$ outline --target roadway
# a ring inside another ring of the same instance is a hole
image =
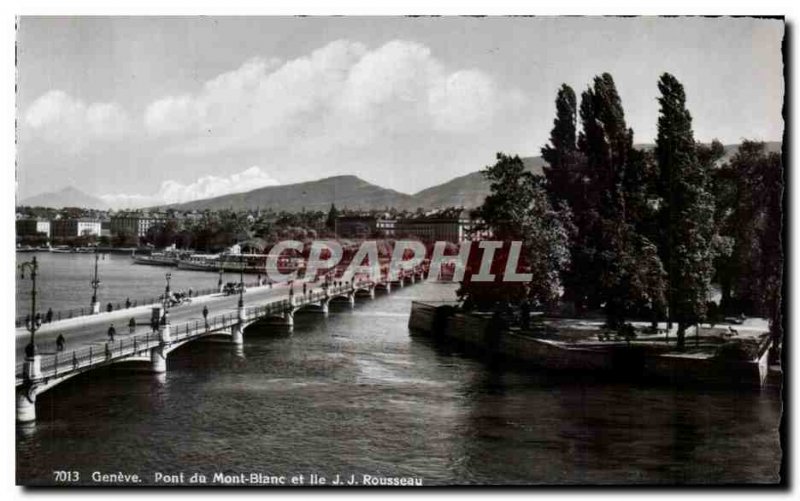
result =
[[[143,335],[151,331],[150,322],[153,305],[150,305],[64,320],[45,324],[36,332],[36,342],[38,353],[42,355],[51,355],[56,353],[56,338],[62,333],[66,341],[65,354],[82,347],[95,345],[101,348],[108,340],[108,328],[113,324],[116,331],[115,341],[124,340],[134,335]],[[180,328],[187,322],[203,322],[202,309],[207,306],[209,319],[222,314],[236,314],[240,294],[226,295],[220,293],[192,298],[190,303],[169,308],[168,316],[172,329]],[[288,298],[290,286],[286,283],[270,286],[249,287],[243,295],[245,307],[263,305],[271,299]],[[24,358],[24,350],[30,339],[30,332],[25,328],[16,328],[16,369],[19,374]],[[302,294],[303,282],[296,280],[294,286],[294,293],[298,295]],[[308,284],[308,292],[322,290],[321,282],[314,284]],[[135,318],[137,327],[132,334],[129,329],[129,322],[131,317]]]

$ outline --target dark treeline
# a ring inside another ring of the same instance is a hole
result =
[[[573,305],[577,313],[603,309],[609,327],[619,329],[631,318],[677,322],[679,347],[683,347],[687,327],[725,315],[744,313],[769,318],[775,339],[781,338],[781,291],[783,274],[782,231],[783,170],[781,154],[768,152],[762,142],[745,141],[731,159],[723,164],[724,147],[717,140],[708,145],[696,143],[683,85],[667,72],[658,81],[660,111],[655,150],[636,149],[633,145],[633,131],[626,123],[624,109],[611,74],[598,75],[577,100],[574,90],[565,84],[556,93],[556,116],[548,144],[541,149],[547,165],[541,178],[524,171],[520,158],[498,154],[498,162],[483,172],[492,183],[492,193],[475,213],[499,239],[524,241],[523,266],[534,273],[532,283],[514,287],[470,283],[469,276],[476,268],[470,265],[460,296],[472,304],[512,300],[550,304],[557,300]],[[710,301],[713,282],[721,292],[720,303]]]

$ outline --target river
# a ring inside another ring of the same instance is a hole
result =
[[[419,478],[426,485],[457,484],[645,484],[778,482],[781,456],[779,433],[781,402],[777,392],[712,391],[625,385],[496,367],[408,333],[407,323],[412,299],[452,299],[453,285],[419,284],[368,299],[359,299],[353,311],[346,305],[333,305],[330,315],[298,314],[293,334],[256,324],[247,330],[242,351],[223,341],[200,341],[186,345],[170,355],[168,374],[160,376],[123,369],[94,371],[67,382],[39,396],[36,425],[17,428],[17,483],[55,485],[55,471],[78,471],[80,483],[92,484],[92,472],[139,474],[143,485],[155,482],[155,474],[204,473],[210,482],[215,473],[282,475],[321,475],[329,479],[366,475]],[[42,256],[42,283],[57,285],[43,297],[60,307],[76,299],[68,283],[89,284],[91,256]],[[163,278],[164,269],[126,264],[122,256],[111,257],[105,263],[102,277],[108,294],[153,294],[144,277]],[[217,275],[173,270],[175,286],[213,286]]]

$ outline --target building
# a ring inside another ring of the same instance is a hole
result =
[[[376,221],[376,227],[378,231],[382,236],[387,237],[393,237],[395,234],[395,229],[397,221],[395,219],[381,218]]]
[[[377,227],[377,218],[373,216],[340,216],[336,218],[336,225],[335,232],[339,238],[368,238],[375,234]]]
[[[38,218],[22,218],[16,220],[16,232],[17,236],[36,236],[43,235],[50,239],[51,233],[51,225],[50,221]]]
[[[56,238],[69,238],[81,236],[100,236],[102,231],[102,225],[99,220],[84,218],[71,218],[67,219],[59,219],[51,221],[51,237]]]
[[[426,243],[442,241],[457,243],[463,241],[477,239],[486,235],[474,235],[472,232],[477,222],[471,219],[468,211],[451,211],[416,217],[398,219],[393,226],[393,235],[398,238],[409,237],[415,237]]]
[[[126,212],[113,215],[110,220],[110,232],[112,236],[123,234],[134,235],[138,237],[144,237],[150,228],[156,225],[165,223],[166,219],[164,215],[134,212]]]

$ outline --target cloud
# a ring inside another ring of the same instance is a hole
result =
[[[199,199],[210,198],[233,193],[244,192],[259,188],[279,184],[276,180],[257,166],[253,166],[243,171],[226,177],[210,175],[204,176],[189,184],[185,184],[172,180],[167,180],[162,183],[158,192],[152,195],[132,194],[107,194],[100,197],[111,206],[117,208],[133,208],[175,203],[180,203]]]
[[[491,129],[501,114],[509,110],[517,110],[524,99],[518,90],[502,88],[490,75],[475,69],[450,70],[434,56],[427,46],[412,41],[396,40],[371,50],[357,42],[337,40],[305,56],[288,61],[251,59],[235,70],[220,75],[204,84],[197,92],[165,97],[150,104],[144,113],[144,126],[153,136],[174,138],[172,150],[187,154],[202,154],[233,149],[265,149],[276,147],[300,150],[311,147],[318,152],[330,151],[343,147],[356,147],[388,134],[425,134],[429,132],[452,134],[474,134]]]
[[[94,141],[111,141],[121,139],[126,131],[128,119],[123,109],[115,103],[86,103],[60,90],[52,90],[37,98],[28,108],[23,118],[23,124],[37,136],[72,153],[78,153]]]

